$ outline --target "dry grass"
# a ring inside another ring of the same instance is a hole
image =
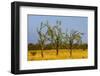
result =
[[[83,59],[88,58],[88,51],[86,50],[82,51],[84,50],[80,49],[81,50],[77,49],[79,50],[75,49],[73,50],[72,55],[73,56],[70,56],[70,52],[69,51],[71,50],[61,49],[60,48],[58,55],[56,55],[56,50],[43,50],[43,58],[41,55],[41,50],[29,50],[28,53],[28,61],[37,60],[53,60],[60,59],[58,60],[63,59]]]

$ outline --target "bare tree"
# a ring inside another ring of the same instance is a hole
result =
[[[57,52],[56,55],[58,55],[60,44],[62,40],[62,36],[61,25],[61,21],[56,21],[56,26],[54,26],[54,30],[55,28],[54,33],[55,39],[56,51]]]
[[[72,50],[73,44],[76,44],[74,43],[79,44],[82,42],[82,35],[84,34],[77,31],[72,30],[70,33],[66,32],[65,37],[65,44],[69,44],[70,53],[70,57],[72,57]]]
[[[44,24],[47,28],[47,29],[46,33],[48,41],[50,41],[51,45],[52,43],[52,48],[55,48],[55,41],[54,36],[55,38],[54,33],[54,28],[52,27],[51,26],[48,22],[48,21]]]
[[[54,26],[50,26],[48,23],[48,21],[45,25],[47,26],[47,30],[48,40],[51,41],[52,46],[55,48],[56,48],[56,55],[58,55],[59,47],[61,40],[61,34],[62,36],[61,32],[62,34],[61,30],[61,26],[60,28],[61,24],[61,21],[56,21],[56,25]]]
[[[46,36],[44,31],[43,33],[43,29],[45,26],[44,27],[42,21],[39,29],[37,29],[37,30],[39,38],[39,40],[38,41],[41,47],[41,55],[43,58],[43,51],[45,46],[46,40]]]

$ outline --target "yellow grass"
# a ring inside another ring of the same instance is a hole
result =
[[[43,58],[41,55],[41,50],[29,50],[28,53],[28,61],[37,60],[54,60],[59,59],[57,60],[64,59],[84,59],[88,58],[88,51],[86,50],[83,51],[82,49],[78,49],[77,51],[77,49],[73,49],[72,54],[72,56],[70,56],[70,50],[62,49],[60,49],[58,55],[56,55],[56,50],[43,50]]]

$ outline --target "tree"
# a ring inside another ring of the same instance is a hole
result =
[[[61,27],[61,21],[56,21],[56,25],[52,27],[48,24],[48,20],[47,23],[44,25],[47,26],[47,31],[48,39],[51,43],[54,48],[56,48],[56,55],[58,55],[59,47],[61,40],[61,36],[62,34],[61,29],[60,25]]]
[[[41,50],[41,55],[43,58],[43,51],[45,46],[46,40],[46,35],[45,34],[47,33],[43,32],[43,28],[44,30],[45,26],[44,27],[42,21],[39,29],[37,29],[37,30],[39,38],[38,43],[40,44]]]
[[[60,45],[62,42],[62,33],[60,25],[61,27],[61,21],[56,21],[56,26],[54,26],[54,35],[56,48],[56,53],[57,51],[56,55],[58,55]]]
[[[51,45],[52,43],[52,48],[55,48],[55,43],[54,45],[55,41],[54,36],[55,38],[54,33],[54,28],[50,26],[50,23],[49,25],[48,21],[44,24],[47,28],[47,32],[46,33],[48,41],[50,41]]]
[[[65,42],[64,40],[65,44],[69,44],[70,54],[70,58],[72,55],[72,48],[74,44],[80,44],[82,41],[82,35],[84,34],[77,31],[72,30],[68,35],[68,32],[65,33],[65,40],[64,38]]]

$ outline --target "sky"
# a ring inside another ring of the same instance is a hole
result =
[[[76,30],[82,33],[84,33],[84,35],[82,37],[83,42],[87,43],[88,39],[87,40],[88,36],[88,17],[74,16],[56,16],[42,15],[29,15],[27,16],[28,18],[28,36],[27,34],[28,38],[28,43],[34,43],[34,44],[38,42],[38,39],[37,28],[41,27],[40,26],[41,22],[45,22],[48,21],[50,25],[51,24],[53,27],[55,25],[57,20],[60,20],[61,22],[61,26],[62,32],[65,32],[67,30],[68,31],[72,30]]]

